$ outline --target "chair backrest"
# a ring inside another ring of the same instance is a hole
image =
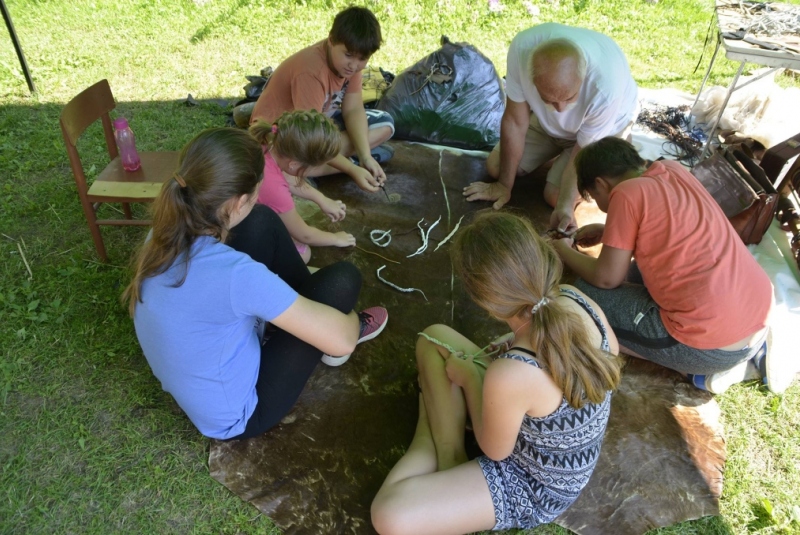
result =
[[[66,141],[74,146],[87,127],[99,119],[103,119],[104,131],[107,143],[114,149],[112,158],[116,156],[116,144],[114,140],[109,114],[117,106],[107,80],[103,79],[83,91],[68,102],[62,111],[60,118]]]
[[[60,116],[60,124],[67,151],[78,188],[83,195],[87,191],[86,180],[76,147],[79,138],[89,126],[99,119],[102,119],[104,135],[109,156],[112,161],[118,154],[109,113],[116,106],[113,95],[107,80],[103,79],[83,91],[68,102],[65,106]]]

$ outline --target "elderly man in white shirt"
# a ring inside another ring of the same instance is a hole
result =
[[[487,171],[497,182],[473,182],[463,190],[468,201],[484,200],[493,201],[497,210],[509,201],[516,177],[528,174],[546,162],[558,156],[547,176],[544,198],[554,209],[550,223],[550,227],[568,233],[576,228],[574,209],[579,199],[573,160],[580,148],[609,135],[624,138],[628,136],[638,109],[637,88],[624,53],[611,38],[595,31],[546,22],[521,32],[513,39],[508,52],[506,108],[501,123],[501,140],[487,159]]]

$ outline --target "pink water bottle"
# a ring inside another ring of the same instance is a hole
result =
[[[141,166],[141,162],[135,144],[135,137],[126,119],[121,117],[114,120],[113,124],[114,128],[114,134],[122,163],[124,169],[130,172],[138,170]]]

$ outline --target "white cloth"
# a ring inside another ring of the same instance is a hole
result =
[[[623,130],[631,121],[635,120],[638,108],[637,87],[631,75],[626,57],[617,44],[610,38],[595,31],[552,23],[545,23],[523,31],[513,39],[509,49],[507,61],[507,97],[516,102],[526,102],[537,117],[544,130],[554,138],[575,140],[579,146],[585,146],[592,142]],[[533,49],[542,42],[554,38],[565,38],[573,42],[582,50],[587,62],[587,71],[575,107],[558,113],[545,105],[532,81],[531,68],[531,58]]]

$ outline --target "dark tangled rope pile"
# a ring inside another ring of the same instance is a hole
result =
[[[664,143],[663,150],[667,154],[690,166],[694,165],[700,158],[702,143],[697,134],[689,131],[690,125],[690,106],[684,105],[678,107],[658,106],[651,108],[646,108],[641,111],[636,122],[649,130],[666,137],[668,141]]]

